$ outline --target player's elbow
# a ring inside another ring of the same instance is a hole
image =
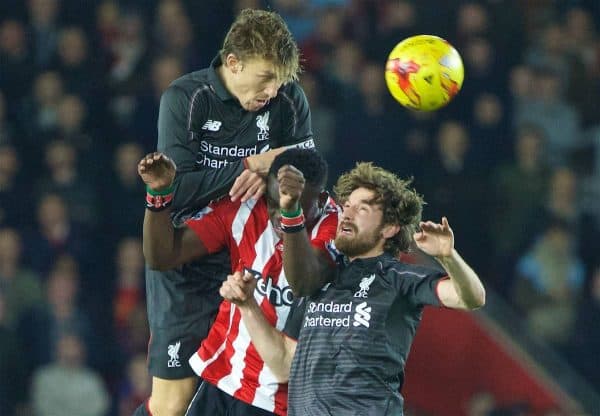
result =
[[[154,259],[150,259],[146,256],[146,262],[149,268],[153,270],[162,271],[166,271],[172,268],[168,266],[166,262],[157,261]]]
[[[292,362],[295,353],[297,341],[280,332],[281,340],[281,344],[278,344],[277,353],[268,357],[264,360],[266,364],[270,369],[278,383],[287,383],[289,379]]]
[[[163,272],[170,270],[173,268],[165,263],[157,263],[153,264],[149,264],[149,268],[155,270]]]
[[[478,309],[484,306],[486,302],[486,293],[485,289],[482,285],[477,292],[470,298],[468,302],[465,302],[466,306],[469,310],[473,310]]]
[[[484,287],[482,286],[478,297],[477,304],[476,308],[480,308],[484,306],[486,302],[486,292]]]
[[[271,369],[272,372],[275,378],[277,383],[282,384],[288,383],[289,379],[289,369],[280,368],[280,369],[275,370]]]
[[[172,266],[168,259],[156,255],[150,250],[144,247],[143,252],[146,263],[150,269],[154,270],[163,271],[171,270]]]
[[[290,356],[290,351],[285,351],[282,356],[272,361],[271,362],[272,366],[267,365],[271,370],[275,378],[278,383],[288,383],[290,374],[291,364],[293,356],[293,351]]]
[[[172,269],[174,266],[173,258],[175,257],[173,250],[168,247],[158,245],[154,242],[148,239],[145,234],[143,238],[142,250],[146,264],[150,269],[160,271],[166,271]]]

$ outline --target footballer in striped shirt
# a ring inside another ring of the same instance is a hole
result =
[[[146,209],[144,225],[144,250],[147,262],[154,268],[171,269],[202,256],[225,249],[231,251],[232,271],[243,269],[258,280],[253,295],[268,323],[279,331],[283,329],[294,302],[292,293],[283,270],[283,232],[307,232],[313,250],[321,263],[333,263],[327,248],[335,236],[340,211],[324,189],[327,179],[327,164],[315,150],[289,149],[275,158],[267,179],[267,191],[262,198],[245,202],[222,199],[211,204],[186,221],[186,226],[176,229],[171,225],[168,206],[165,210]],[[189,360],[190,365],[203,381],[188,411],[189,415],[253,415],[287,415],[287,384],[278,378],[265,363],[255,348],[237,306],[227,301],[223,301],[207,337]],[[146,165],[146,183],[150,188],[168,185],[169,180],[174,174],[175,167],[165,155],[159,155]],[[281,212],[280,207],[280,186],[301,192],[297,212]]]

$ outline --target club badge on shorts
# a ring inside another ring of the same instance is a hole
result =
[[[181,344],[180,340],[176,343],[168,346],[168,351],[167,351],[170,358],[168,361],[168,367],[170,368],[177,367],[181,367],[181,364],[179,358],[179,351]]]

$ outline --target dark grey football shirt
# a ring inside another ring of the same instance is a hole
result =
[[[187,74],[173,82],[161,97],[158,125],[158,149],[175,161],[177,167],[173,208],[175,225],[180,224],[211,201],[227,194],[236,179],[244,169],[243,158],[280,147],[291,146],[314,148],[309,107],[304,92],[295,81],[282,86],[275,97],[263,108],[255,112],[246,111],[226,89],[216,71],[222,63],[217,56],[208,68]],[[201,332],[205,332],[221,300],[218,289],[231,267],[227,251],[211,255],[173,271],[161,272],[147,269],[146,280],[148,295],[148,313],[151,329],[203,323]]]
[[[358,259],[348,263],[341,258],[336,279],[314,296],[305,298],[302,303],[305,309],[302,319],[298,319],[300,307],[296,309],[288,321],[285,332],[299,340],[290,373],[288,407],[290,416],[355,415],[402,415],[403,399],[399,391],[403,384],[405,363],[425,305],[440,305],[436,290],[437,284],[447,274],[433,269],[403,263],[385,254],[374,258]]]
[[[188,74],[174,81],[162,95],[158,124],[158,151],[165,153],[177,163],[174,209],[188,208],[192,210],[206,206],[210,201],[227,193],[244,168],[242,158],[265,152],[270,149],[287,146],[314,148],[311,128],[309,107],[305,95],[297,83],[293,82],[281,87],[276,97],[270,100],[268,104],[257,112],[250,112],[243,109],[237,100],[228,92],[217,74],[217,68],[222,64],[217,57],[208,68]]]

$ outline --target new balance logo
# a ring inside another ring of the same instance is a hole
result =
[[[357,327],[362,325],[368,328],[370,324],[369,323],[371,316],[370,311],[371,313],[371,307],[368,306],[367,302],[364,302],[357,305],[355,310],[353,326]]]
[[[219,131],[220,128],[223,122],[219,121],[207,120],[205,124],[203,125],[201,129],[203,130],[216,131],[214,132]]]
[[[176,367],[181,367],[181,364],[179,360],[179,351],[181,344],[180,340],[178,342],[174,344],[168,345],[168,351],[167,351],[170,358],[168,361],[168,366],[169,368]]]

